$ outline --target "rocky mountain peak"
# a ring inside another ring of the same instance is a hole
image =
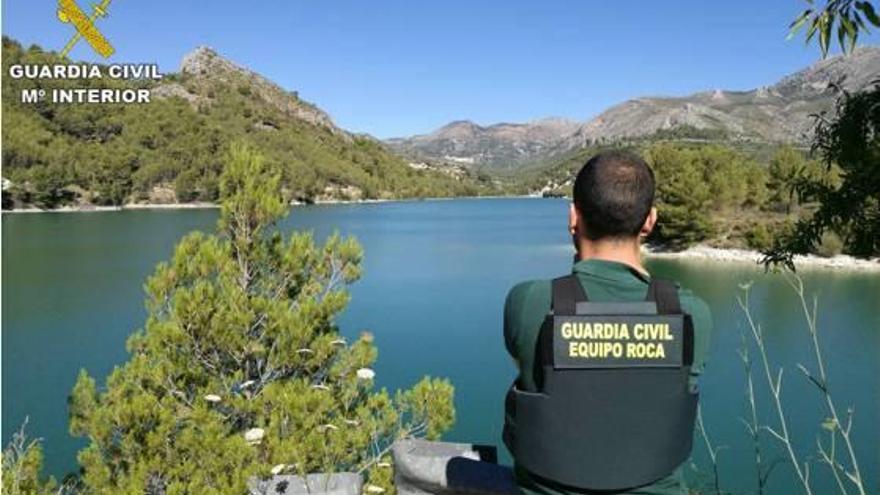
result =
[[[863,46],[858,48],[848,55],[839,55],[819,61],[809,67],[785,77],[773,86],[774,90],[784,95],[801,92],[806,93],[814,93],[826,91],[830,83],[842,83],[843,87],[849,90],[857,90],[863,88],[880,77],[880,47]]]
[[[251,95],[288,114],[314,125],[325,127],[333,133],[348,137],[350,136],[335,125],[329,115],[312,104],[300,99],[295,92],[288,91],[266,78],[224,57],[211,47],[199,46],[182,58],[180,72],[203,83],[234,84],[248,89]]]
[[[199,46],[185,55],[181,62],[180,72],[184,74],[197,75],[205,75],[209,72],[218,68],[218,65],[228,69],[241,69],[231,62],[220,56],[213,48],[206,46]]]
[[[466,120],[457,120],[449,123],[431,133],[432,136],[445,139],[452,139],[473,136],[483,130],[483,128],[472,121]]]

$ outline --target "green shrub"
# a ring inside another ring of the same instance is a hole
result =
[[[835,233],[830,231],[826,231],[822,235],[818,244],[815,248],[815,254],[824,257],[833,257],[842,254],[844,246],[844,243],[840,236]]]
[[[748,247],[755,250],[765,250],[771,247],[773,242],[773,236],[768,228],[764,224],[758,223],[749,228],[744,235]]]

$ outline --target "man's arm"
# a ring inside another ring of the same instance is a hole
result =
[[[519,364],[517,342],[520,335],[520,327],[521,313],[523,306],[523,302],[527,297],[529,282],[523,282],[514,286],[508,293],[505,301],[504,312],[504,334],[505,346],[508,352],[515,361]]]
[[[516,285],[509,292],[506,299],[504,311],[504,335],[506,348],[515,361],[520,372],[518,382],[520,386],[527,390],[533,390],[533,366],[536,344],[540,328],[550,307],[551,285],[549,281],[528,281]]]

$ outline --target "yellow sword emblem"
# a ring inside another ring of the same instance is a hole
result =
[[[98,17],[106,17],[109,4],[111,0],[104,0],[93,5],[93,11],[90,16],[85,14],[73,0],[58,0],[58,9],[57,14],[60,21],[66,23],[71,23],[76,28],[77,32],[68,42],[61,52],[61,57],[66,57],[75,44],[83,37],[93,49],[104,58],[110,57],[115,51],[111,44],[95,27],[94,22]]]

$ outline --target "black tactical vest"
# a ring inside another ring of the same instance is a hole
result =
[[[649,484],[669,475],[688,458],[691,451],[698,392],[689,386],[689,374],[693,359],[693,328],[690,316],[682,312],[676,284],[668,281],[652,279],[646,301],[625,303],[590,303],[575,274],[553,280],[552,309],[541,328],[536,351],[535,369],[538,392],[521,391],[514,382],[507,395],[504,441],[520,467],[552,484],[587,490],[623,490]]]

